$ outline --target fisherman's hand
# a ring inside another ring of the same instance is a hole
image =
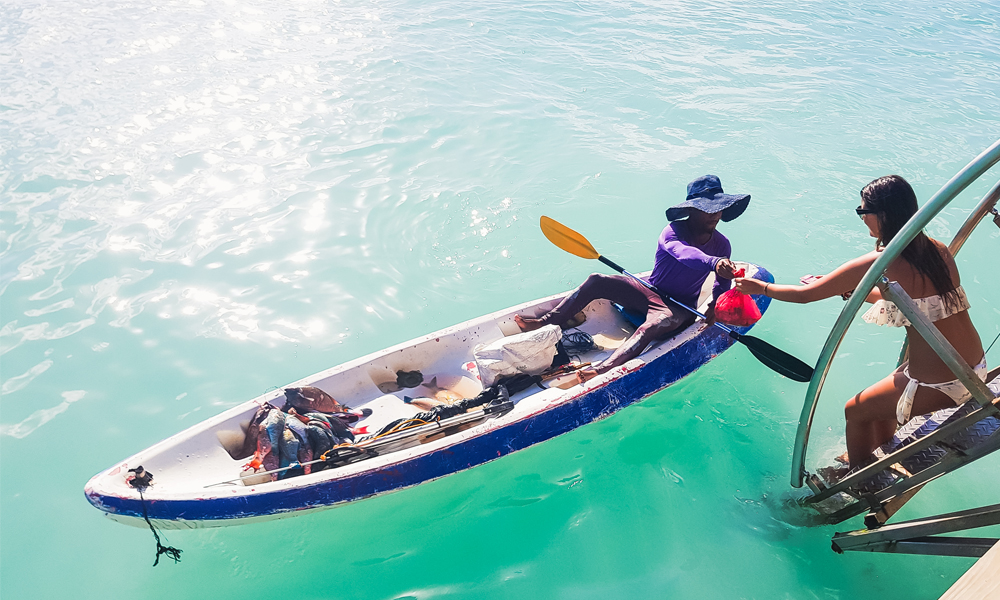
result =
[[[734,278],[734,274],[736,270],[736,267],[732,260],[726,258],[722,258],[715,264],[715,273],[720,277],[730,280]]]
[[[734,285],[736,289],[745,294],[754,295],[760,295],[764,294],[765,282],[752,278],[743,278],[742,277],[734,279]]]
[[[854,291],[855,290],[849,290],[851,291],[844,292],[841,296],[844,301],[846,301],[850,299]]]
[[[715,303],[713,302],[707,309],[705,312],[705,323],[709,326],[713,326],[716,320],[715,313]]]

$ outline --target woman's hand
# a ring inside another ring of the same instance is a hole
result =
[[[765,286],[765,282],[751,278],[735,278],[734,283],[736,289],[745,294],[756,295],[760,295],[764,294]]]

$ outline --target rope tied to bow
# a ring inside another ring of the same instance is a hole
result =
[[[176,563],[180,561],[180,556],[183,551],[177,548],[169,546],[164,546],[156,529],[151,522],[149,518],[145,499],[143,493],[152,483],[153,475],[149,472],[144,470],[142,466],[139,466],[134,469],[129,469],[128,472],[134,474],[126,478],[126,483],[135,489],[139,492],[142,509],[144,518],[154,536],[157,545],[155,560],[153,566],[157,566],[161,555],[165,555]]]

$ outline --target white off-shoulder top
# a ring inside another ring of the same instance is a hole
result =
[[[966,293],[960,285],[956,290],[958,294],[958,304],[954,309],[950,309],[944,301],[941,295],[913,299],[917,307],[932,323],[968,309],[970,305]],[[894,327],[910,326],[911,322],[903,314],[894,303],[880,298],[862,317],[865,322]]]

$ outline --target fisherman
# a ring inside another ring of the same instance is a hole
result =
[[[711,303],[705,314],[709,323],[714,322],[715,302],[722,293],[731,287],[735,266],[731,260],[731,246],[729,240],[716,229],[719,221],[729,222],[741,215],[747,208],[750,198],[748,194],[725,194],[718,176],[706,175],[688,183],[686,200],[666,210],[668,222],[659,237],[653,270],[647,281],[666,295],[690,307],[696,307],[702,286],[710,273],[716,274]],[[593,300],[606,299],[622,306],[626,311],[644,316],[645,320],[625,343],[606,360],[578,372],[581,382],[620,365],[637,356],[652,342],[663,340],[695,322],[695,315],[638,283],[628,276],[592,274],[584,283],[549,312],[537,318],[528,318],[518,315],[513,318],[522,331],[531,331],[550,324],[565,326]]]

